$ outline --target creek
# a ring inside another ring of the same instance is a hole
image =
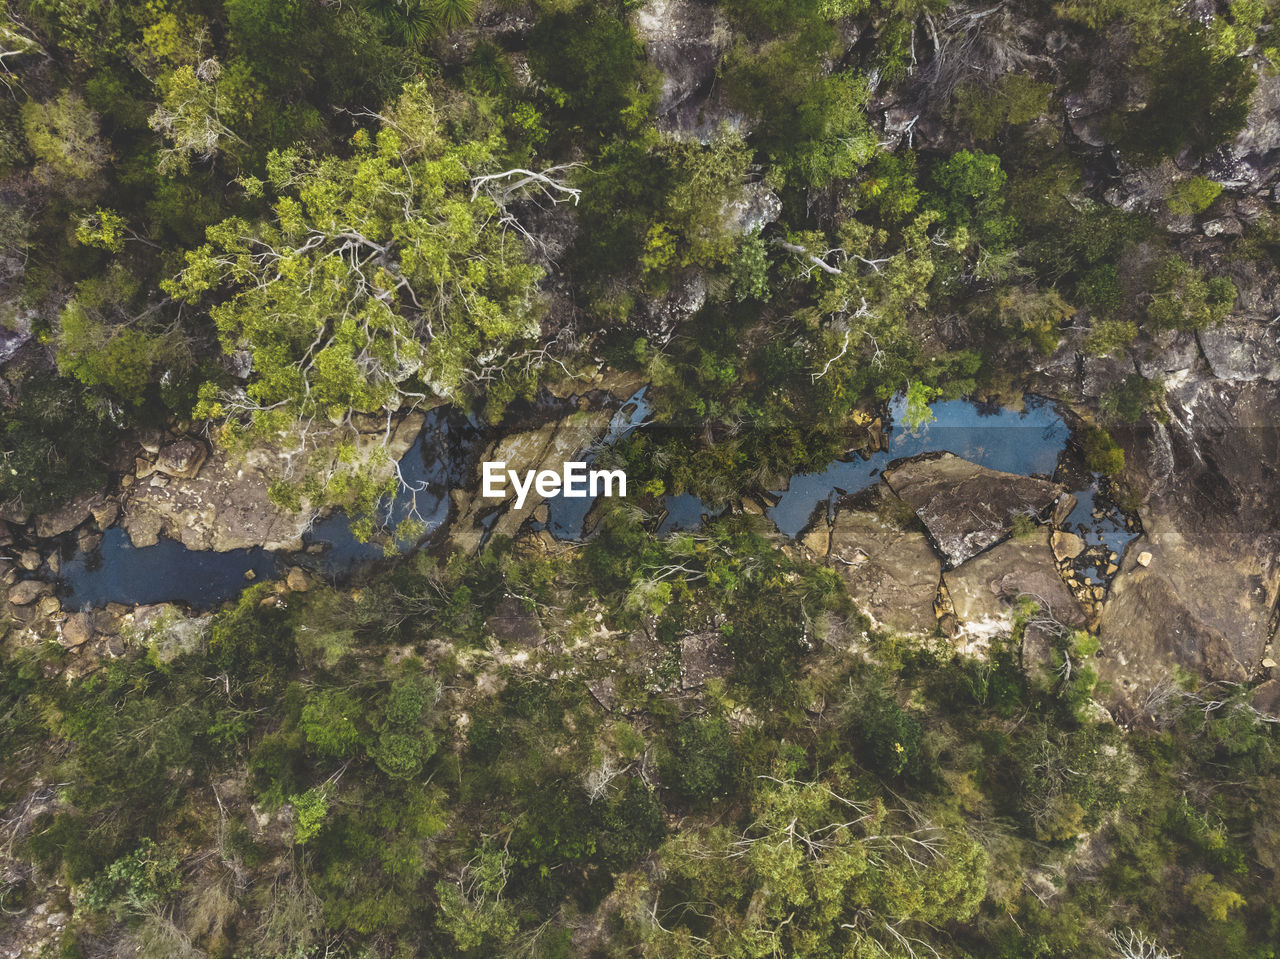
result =
[[[121,528],[108,530],[96,551],[78,551],[62,562],[58,588],[65,609],[84,609],[116,602],[131,605],[174,601],[205,609],[237,596],[249,579],[272,578],[295,564],[329,580],[341,579],[387,557],[430,545],[449,519],[450,491],[475,481],[475,460],[485,434],[475,421],[441,406],[427,414],[423,430],[399,463],[400,489],[383,506],[380,522],[391,531],[407,519],[415,522],[415,534],[398,540],[391,533],[362,544],[353,534],[349,519],[340,511],[318,520],[304,537],[304,552],[276,555],[259,548],[219,552],[191,550],[168,538],[150,547],[134,548]],[[1071,431],[1054,403],[1029,395],[1019,410],[959,400],[931,404],[934,420],[913,430],[900,425],[906,405],[900,397],[891,403],[881,450],[837,460],[820,472],[794,474],[773,496],[767,514],[785,536],[798,536],[824,502],[830,511],[840,497],[872,486],[890,461],[936,451],[948,451],[989,468],[1022,475],[1059,476],[1079,500],[1064,526],[1082,536],[1094,556],[1121,552],[1135,534],[1119,510],[1100,496],[1097,478],[1079,469],[1061,469]],[[654,411],[645,387],[626,400],[616,412],[604,437],[578,457],[589,463],[602,447],[644,426]],[[560,540],[582,539],[592,499],[550,498],[545,528]],[[666,496],[659,534],[697,527],[716,512],[690,493]],[[1085,570],[1091,582],[1106,581],[1098,563]]]

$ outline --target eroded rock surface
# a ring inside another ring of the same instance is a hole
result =
[[[523,477],[528,470],[561,470],[564,462],[581,459],[578,455],[604,433],[612,417],[612,411],[608,409],[575,413],[562,420],[547,423],[537,428],[503,437],[495,441],[478,460],[476,478],[466,489],[452,491],[458,515],[450,527],[450,540],[455,548],[470,552],[476,550],[486,538],[486,528],[494,535],[514,536],[545,500],[532,486],[520,509],[515,508],[513,491],[509,480],[504,484],[509,497],[503,502],[481,497],[480,462],[504,462],[506,469]],[[497,519],[490,519],[497,512]]]
[[[279,450],[256,448],[240,455],[219,447],[201,466],[198,449],[175,450],[167,459],[165,453],[178,444],[172,444],[160,451],[160,463],[177,470],[196,468],[199,472],[188,478],[169,478],[133,487],[125,504],[121,524],[135,547],[153,546],[161,535],[177,540],[189,549],[222,551],[259,546],[271,551],[295,551],[303,549],[302,537],[313,519],[310,510],[292,511],[274,504],[268,494],[272,484],[288,475],[288,460]],[[402,417],[387,438],[382,423],[369,423],[369,432],[360,434],[357,446],[367,456],[385,443],[388,470],[409,449],[422,427],[424,414],[415,412]]]
[[[942,565],[911,511],[885,484],[879,484],[840,506],[829,531],[828,563],[841,574],[854,601],[877,623],[900,633],[931,634],[936,627],[935,603]]]
[[[1007,536],[1017,514],[1042,515],[1065,491],[1063,487],[1044,480],[991,470],[947,453],[917,458],[885,471],[884,478],[892,490],[915,510],[931,538],[950,566],[958,566]]]
[[[1037,631],[1051,633],[1055,630],[1084,627],[1087,618],[1084,610],[1062,580],[1049,540],[1049,529],[1042,527],[1031,536],[1011,539],[994,547],[942,576],[960,626],[960,633],[970,645],[985,645],[993,636],[1009,634],[1014,609],[1019,600],[1027,597],[1039,607]]]
[[[1189,376],[1169,390],[1165,400],[1172,420],[1124,437],[1127,461],[1125,477],[1130,488],[1144,493],[1138,510],[1145,536],[1130,545],[1101,612],[1102,677],[1111,680],[1116,693],[1139,705],[1147,690],[1168,679],[1176,665],[1211,678],[1241,681],[1254,674],[1270,634],[1270,624],[1280,587],[1280,504],[1276,500],[1276,484],[1280,471],[1280,434],[1276,430],[1275,411],[1280,408],[1280,388],[1264,380],[1230,382]]]

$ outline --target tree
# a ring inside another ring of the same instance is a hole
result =
[[[22,127],[32,152],[41,164],[40,168],[45,179],[83,181],[95,176],[111,158],[109,149],[99,136],[99,118],[76,92],[64,92],[53,100],[44,102],[28,101],[21,108]]]
[[[352,141],[353,156],[306,160],[296,151],[273,152],[268,163],[269,183],[247,177],[243,182],[251,194],[274,194],[270,215],[259,221],[231,218],[208,228],[208,243],[187,255],[187,268],[164,288],[186,302],[212,301],[210,309],[225,351],[246,349],[253,357],[253,377],[245,389],[225,390],[209,383],[202,391],[201,416],[232,416],[236,426],[266,437],[297,426],[303,447],[313,446],[331,425],[350,426],[355,413],[395,409],[425,401],[432,394],[464,400],[494,375],[489,365],[538,333],[540,270],[527,261],[525,242],[509,225],[499,204],[472,184],[472,178],[492,168],[502,143],[497,134],[482,129],[472,140],[452,136],[443,111],[424,82],[415,82],[379,118],[375,132],[359,131]]]

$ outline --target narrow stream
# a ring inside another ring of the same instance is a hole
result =
[[[392,531],[405,519],[414,519],[423,535],[362,543],[354,537],[348,518],[340,512],[317,521],[304,537],[305,552],[280,556],[258,548],[225,552],[193,551],[167,538],[150,547],[134,548],[121,528],[107,531],[99,548],[88,555],[79,551],[63,562],[58,576],[64,608],[81,609],[117,602],[131,605],[174,601],[205,609],[238,595],[249,579],[278,577],[287,565],[299,565],[329,579],[338,579],[383,558],[427,545],[449,517],[449,491],[471,482],[482,432],[477,422],[442,406],[428,413],[422,432],[399,464],[403,484],[379,518]],[[901,397],[893,402],[884,428],[888,449],[836,461],[820,472],[795,474],[775,495],[777,502],[766,512],[782,533],[794,538],[824,502],[830,509],[841,496],[873,486],[891,460],[944,450],[992,469],[1024,475],[1054,476],[1071,432],[1053,403],[1029,395],[1021,411],[957,400],[932,404],[934,420],[913,431],[899,426],[906,406]],[[1065,525],[1084,539],[1093,565],[1085,571],[1090,582],[1105,582],[1106,555],[1121,552],[1134,535],[1121,512],[1099,496],[1096,477],[1075,482],[1078,502]],[[605,437],[579,456],[589,462],[604,447],[645,424],[653,410],[646,386],[625,401],[614,416]],[[580,540],[593,500],[550,498],[546,526],[557,539]],[[699,527],[714,511],[688,493],[664,497],[665,514],[658,534]]]

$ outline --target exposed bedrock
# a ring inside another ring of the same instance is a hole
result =
[[[935,603],[942,566],[910,508],[882,483],[842,502],[828,530],[824,516],[806,538],[807,545],[842,576],[855,603],[878,625],[900,633],[932,634],[936,626]]]
[[[1277,500],[1280,453],[1276,423],[1280,392],[1275,384],[1259,379],[1228,381],[1191,376],[1169,390],[1166,399],[1171,421],[1124,437],[1127,485],[1142,498],[1138,509],[1145,535],[1130,545],[1101,614],[1102,674],[1135,704],[1178,666],[1215,679],[1241,681],[1254,676],[1269,638],[1280,581],[1276,555],[1280,547],[1280,504]]]
[[[958,566],[1007,536],[1017,516],[1041,517],[1066,490],[1058,484],[1030,477],[991,470],[948,453],[909,460],[885,471],[884,477],[890,488],[916,512],[933,542],[949,566]]]

